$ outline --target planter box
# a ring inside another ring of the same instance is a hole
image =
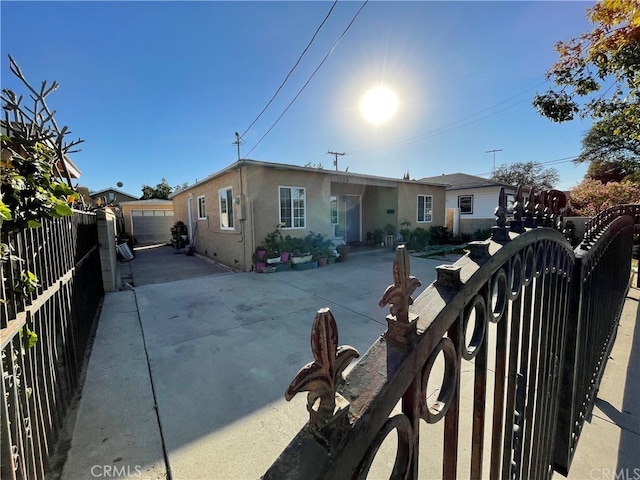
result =
[[[292,256],[291,259],[291,263],[295,265],[296,264],[298,264],[310,262],[313,256],[311,254],[304,256]]]
[[[312,268],[313,268],[312,262],[306,262],[304,263],[294,263],[292,266],[293,269],[298,270],[308,270]]]
[[[282,263],[274,265],[276,273],[277,272],[291,270],[291,265],[288,263]]]
[[[266,266],[262,268],[262,273],[273,273],[277,271],[277,267],[275,266]]]
[[[281,258],[279,257],[275,257],[273,258],[269,258],[266,260],[267,264],[277,264],[281,262]]]

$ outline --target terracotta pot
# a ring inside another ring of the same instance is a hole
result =
[[[319,257],[317,261],[318,261],[318,266],[321,267],[326,265],[327,263],[327,257]]]

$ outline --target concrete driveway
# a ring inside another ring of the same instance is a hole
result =
[[[305,407],[306,395],[299,395],[291,405],[283,399],[284,392],[300,367],[312,360],[309,340],[312,322],[318,309],[329,306],[336,318],[341,344],[350,344],[363,353],[385,329],[388,310],[378,307],[379,298],[392,280],[393,251],[381,251],[351,256],[344,262],[306,271],[287,271],[270,274],[243,273],[206,276],[168,283],[138,286],[136,292],[166,449],[173,479],[236,478],[259,478],[309,417]],[[435,267],[443,261],[414,258],[411,272],[423,281],[423,289],[435,279]],[[145,263],[143,254],[130,266],[137,286],[138,269]]]

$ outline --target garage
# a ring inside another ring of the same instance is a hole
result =
[[[170,200],[161,200],[153,199],[151,200],[143,200],[121,203],[124,218],[130,234],[135,240],[138,245],[145,245],[163,243],[169,243],[171,236],[170,228],[175,224],[174,218],[173,205]]]

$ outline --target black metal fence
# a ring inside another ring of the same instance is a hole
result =
[[[3,281],[1,290],[0,327],[2,381],[0,391],[2,398],[0,451],[2,479],[23,479],[44,478],[49,468],[49,459],[77,387],[90,333],[98,312],[103,293],[96,218],[93,213],[75,212],[73,216],[43,221],[42,227],[13,234],[3,233],[3,241],[12,246],[12,259],[0,264]],[[24,280],[19,275],[24,269],[37,275],[38,284],[32,292],[24,288]]]
[[[629,207],[615,215],[608,211],[590,223],[584,243],[575,250],[557,229],[565,199],[559,191],[517,196],[513,221],[506,220],[506,197],[501,194],[491,241],[470,243],[470,253],[453,264],[437,268],[438,278],[414,303],[411,296],[420,282],[409,274],[409,257],[402,246],[397,251],[393,269],[394,284],[383,294],[381,305],[391,305],[387,331],[372,345],[347,376],[342,372],[358,353],[351,347],[338,347],[338,333],[332,313],[327,309],[318,311],[310,338],[315,361],[301,369],[284,396],[289,399],[301,391],[308,391],[307,407],[311,418],[265,474],[264,479],[327,479],[366,478],[383,444],[395,430],[396,445],[387,476],[394,478],[551,478],[554,471],[568,472],[583,423],[590,413],[613,340],[629,283],[634,225],[640,206]],[[420,449],[421,442],[427,442],[428,449]]]

